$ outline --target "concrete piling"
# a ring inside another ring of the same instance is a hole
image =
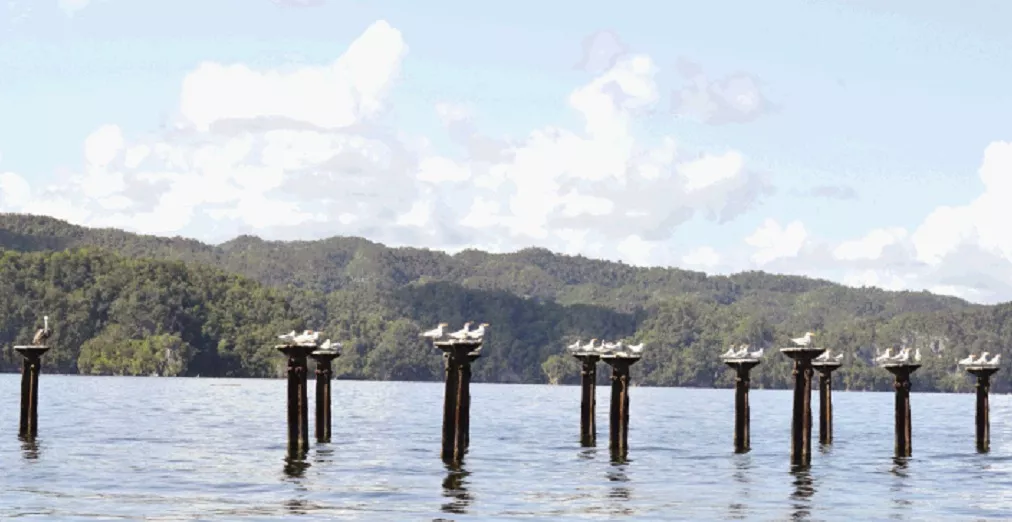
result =
[[[910,378],[912,373],[920,368],[921,364],[893,363],[882,366],[895,376],[894,388],[895,392],[895,457],[908,457],[912,456],[912,438],[910,396],[911,383]]]
[[[317,349],[315,345],[304,345],[289,344],[275,347],[287,356],[287,412],[288,434],[288,452],[291,457],[296,458],[304,457],[310,447],[308,424],[308,395],[307,391],[308,375],[308,355]]]
[[[976,410],[975,419],[976,431],[976,447],[978,452],[983,453],[989,452],[990,436],[989,405],[989,392],[991,376],[1000,369],[996,366],[984,366],[978,365],[966,367],[966,371],[976,377]]]
[[[747,453],[750,449],[750,410],[749,403],[750,373],[752,369],[760,364],[760,360],[749,358],[732,358],[723,360],[725,364],[734,369],[736,374],[735,385],[735,406],[734,417],[735,421],[733,442],[735,453]]]
[[[609,436],[609,446],[613,460],[624,460],[628,452],[629,396],[630,376],[630,367],[639,360],[640,356],[614,355],[605,355],[601,359],[612,367],[612,377]]]
[[[812,363],[813,359],[824,352],[825,348],[792,347],[780,349],[780,352],[794,360],[793,374],[794,380],[793,405],[791,435],[791,464],[795,466],[809,466],[811,461],[811,427],[812,423],[811,406],[811,394],[813,370]]]
[[[443,351],[445,362],[445,382],[441,458],[448,463],[460,463],[469,444],[469,418],[470,396],[469,390],[471,371],[471,363],[479,357],[482,341],[444,341],[434,342],[435,346]]]
[[[15,351],[23,357],[22,368],[20,412],[19,437],[32,441],[37,435],[38,431],[38,398],[39,378],[41,367],[41,358],[50,348],[43,345],[23,345],[14,347]]]
[[[581,405],[580,428],[580,444],[584,447],[591,447],[596,445],[596,380],[597,376],[596,367],[600,358],[600,354],[576,353],[573,356],[581,362]]]
[[[320,349],[312,352],[308,355],[317,363],[315,373],[316,379],[315,416],[315,434],[318,443],[326,443],[331,441],[331,381],[333,373],[332,366],[332,361],[341,355],[335,350],[324,350]]]
[[[819,372],[819,395],[820,405],[819,428],[819,443],[825,445],[832,444],[833,436],[832,390],[832,373],[842,365],[839,361],[813,361],[813,368]]]

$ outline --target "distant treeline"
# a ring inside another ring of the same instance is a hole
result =
[[[806,331],[815,331],[817,343],[848,355],[835,377],[838,387],[856,390],[891,390],[891,375],[868,362],[878,350],[904,343],[922,349],[924,367],[913,375],[917,391],[968,391],[973,385],[954,363],[970,352],[1005,353],[1010,345],[1010,305],[984,306],[928,293],[854,289],[821,280],[753,272],[718,277],[679,269],[643,268],[532,249],[499,256],[471,250],[454,255],[419,249],[392,249],[356,237],[300,242],[267,242],[247,235],[215,247],[186,239],[137,235],[114,229],[88,229],[47,217],[0,213],[0,288],[5,298],[0,306],[0,370],[15,371],[21,363],[9,346],[29,340],[44,314],[49,314],[53,331],[44,371],[110,375],[278,376],[283,369],[282,357],[271,348],[279,333],[311,327],[344,344],[344,354],[335,361],[335,376],[346,379],[441,380],[443,359],[417,335],[444,320],[457,329],[467,319],[491,323],[482,359],[474,367],[475,381],[542,383],[577,383],[579,375],[576,361],[562,354],[564,346],[577,339],[622,339],[648,343],[644,360],[633,367],[633,381],[643,385],[711,387],[732,385],[732,376],[717,357],[730,344],[747,343],[768,348],[764,363],[753,372],[754,388],[784,388],[792,386],[790,361],[772,350]],[[1001,372],[993,382],[993,391],[1010,391],[1008,372]]]

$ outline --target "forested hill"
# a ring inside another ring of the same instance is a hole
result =
[[[137,235],[119,230],[85,228],[47,217],[0,213],[0,286],[7,298],[0,309],[0,367],[9,371],[18,366],[9,346],[29,335],[43,311],[54,321],[53,352],[45,362],[65,372],[120,374],[271,376],[280,372],[279,358],[270,346],[277,332],[314,327],[345,343],[345,354],[337,360],[336,371],[343,378],[417,380],[440,379],[441,358],[417,338],[417,333],[443,319],[456,325],[472,318],[493,324],[484,356],[474,367],[475,380],[506,382],[572,382],[579,376],[574,361],[556,355],[575,338],[625,338],[650,343],[650,352],[635,368],[634,380],[645,385],[729,386],[730,376],[716,357],[728,343],[747,342],[772,348],[803,331],[814,330],[820,343],[853,356],[838,374],[841,385],[852,389],[888,389],[889,374],[864,362],[879,349],[905,341],[921,347],[926,365],[915,374],[919,390],[968,390],[967,378],[954,370],[955,360],[971,351],[1005,352],[1010,340],[1009,305],[986,307],[923,292],[896,292],[848,288],[822,280],[749,272],[725,277],[675,269],[643,268],[532,249],[505,255],[468,251],[453,255],[421,249],[391,248],[359,238],[336,237],[317,241],[276,242],[245,236],[214,246],[187,239]],[[756,371],[752,384],[762,387],[789,387],[790,369],[782,356],[770,355]],[[1004,377],[994,384],[996,391],[1010,389]]]

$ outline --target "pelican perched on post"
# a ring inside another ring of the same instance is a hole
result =
[[[39,329],[33,337],[32,344],[38,346],[43,345],[46,340],[50,337],[51,333],[48,324],[48,316],[44,316],[44,323],[43,328]]]
[[[793,343],[800,347],[806,347],[810,345],[814,336],[813,332],[806,332],[803,337],[791,339]]]
[[[436,328],[422,333],[421,332],[420,337],[423,337],[435,339],[441,339],[444,335],[444,328],[448,326],[448,323],[443,322],[438,324]]]

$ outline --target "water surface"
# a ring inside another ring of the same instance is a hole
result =
[[[789,463],[790,391],[752,391],[752,453],[732,454],[733,392],[729,390],[632,388],[629,462],[612,464],[607,451],[607,389],[598,387],[598,448],[584,449],[578,445],[579,393],[578,387],[482,384],[472,385],[471,450],[461,470],[448,470],[439,459],[442,385],[434,383],[333,382],[333,443],[313,446],[305,462],[285,462],[285,384],[283,380],[138,378],[42,375],[40,392],[39,437],[35,446],[17,440],[19,375],[0,374],[0,519],[99,520],[610,520],[994,520],[1012,517],[1012,402],[1007,395],[992,395],[992,451],[985,456],[974,453],[973,395],[912,394],[914,458],[902,463],[893,460],[892,394],[834,392],[835,442],[830,449],[814,444],[811,470],[792,473]]]

